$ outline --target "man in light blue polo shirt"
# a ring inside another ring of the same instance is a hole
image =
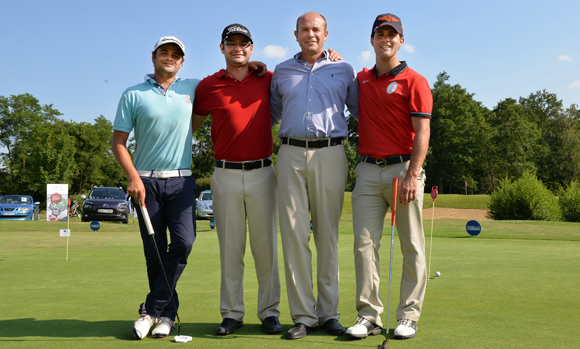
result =
[[[271,83],[271,107],[273,123],[281,122],[279,134],[282,142],[277,159],[280,227],[283,250],[289,306],[294,325],[285,336],[289,339],[301,338],[316,330],[319,324],[331,335],[342,335],[346,332],[339,322],[338,229],[343,203],[348,167],[342,140],[347,137],[347,124],[344,113],[345,104],[355,117],[358,109],[358,90],[355,69],[344,61],[330,61],[328,52],[323,47],[328,34],[325,18],[318,13],[310,12],[298,17],[295,35],[302,50],[292,58],[277,65]],[[310,217],[312,217],[313,235],[318,255],[317,272],[318,298],[313,295],[311,253],[309,246],[310,234]]]
[[[179,307],[179,301],[175,286],[185,267],[196,236],[195,213],[195,199],[196,185],[191,173],[192,126],[191,119],[195,90],[200,80],[195,79],[181,79],[176,76],[184,61],[185,50],[183,44],[176,37],[163,37],[155,44],[152,55],[155,71],[153,75],[147,75],[144,82],[129,88],[123,94],[119,103],[113,129],[112,151],[127,177],[129,183],[127,188],[138,212],[140,229],[144,247],[150,291],[140,309],[140,317],[133,325],[133,334],[137,340],[146,337],[153,324],[157,324],[152,333],[153,338],[166,338],[173,327],[177,311],[174,307],[152,242],[149,236],[140,211],[140,205],[145,202],[155,232],[154,236],[175,302],[175,306]],[[137,147],[133,163],[125,145],[129,134],[133,129]],[[166,233],[168,228],[170,233],[170,245]]]

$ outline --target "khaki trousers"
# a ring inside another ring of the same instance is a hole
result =
[[[359,315],[382,327],[380,316],[384,308],[379,295],[380,271],[379,254],[386,213],[392,202],[392,186],[394,177],[398,177],[400,182],[405,176],[409,165],[409,161],[402,163],[383,167],[360,162],[355,170],[356,184],[352,196],[356,284],[357,310]],[[422,169],[418,179],[418,194],[416,200],[406,205],[397,204],[396,217],[396,226],[403,256],[403,270],[400,288],[400,299],[397,311],[397,319],[419,320],[427,283],[424,234],[422,220],[422,212],[425,175]],[[389,259],[390,247],[390,229],[386,228],[387,248],[383,256]]]
[[[257,316],[261,321],[270,316],[279,316],[280,286],[277,245],[277,223],[278,219],[276,177],[273,166],[248,171],[216,168],[212,177],[211,188],[213,195],[213,206],[220,249],[221,272],[220,309],[223,318],[232,318],[240,322],[245,315],[243,294],[244,257],[246,249],[246,216],[248,223],[250,244],[258,282],[258,301]]]
[[[281,236],[284,256],[286,282],[290,312],[294,323],[302,323],[310,327],[322,324],[330,319],[339,319],[338,307],[339,299],[338,228],[344,200],[344,192],[348,167],[343,145],[339,145],[317,149],[309,149],[287,145],[282,145],[278,154],[277,163]],[[318,294],[316,298],[313,293],[312,255],[309,244],[310,236],[310,218],[312,218],[314,240],[317,252],[317,284]]]

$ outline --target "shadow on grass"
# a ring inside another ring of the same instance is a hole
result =
[[[38,320],[31,318],[23,318],[19,319],[0,320],[0,342],[6,337],[54,337],[63,338],[96,337],[114,337],[121,340],[134,340],[131,330],[131,322],[125,321],[95,321],[97,322],[69,319],[47,320]]]
[[[294,325],[283,325],[283,331],[279,334],[273,334],[269,335],[264,333],[262,326],[259,324],[244,324],[243,328],[237,329],[235,333],[225,336],[215,336],[215,330],[219,324],[192,324],[192,326],[199,326],[198,329],[202,329],[205,325],[208,330],[193,336],[211,340],[222,341],[224,345],[229,341],[242,338],[267,341],[272,340],[276,341],[281,340],[288,342],[291,340],[286,339],[286,333]],[[319,327],[317,331],[308,334],[307,337],[309,343],[316,342],[317,337],[324,338],[332,337]],[[346,336],[337,336],[339,337],[334,337],[332,345],[341,345],[342,348],[346,344],[350,343],[354,344],[352,340],[346,338]],[[321,340],[319,343],[329,344],[327,340]],[[290,341],[294,343],[300,343],[300,339]]]
[[[48,320],[37,320],[33,318],[22,318],[20,319],[0,320],[0,341],[29,341],[31,337],[41,337],[70,339],[75,338],[98,338],[113,337],[119,340],[134,341],[131,329],[132,321],[89,321],[68,319]],[[293,326],[289,325],[284,326],[282,333],[270,335],[264,334],[261,324],[246,324],[234,333],[226,336],[216,336],[215,331],[220,323],[181,323],[181,334],[203,339],[216,341],[225,344],[237,339],[243,338],[261,341],[275,341],[282,340],[286,341],[286,332]],[[316,341],[316,337],[326,337],[330,336],[319,327],[318,331],[308,334],[309,342]],[[332,344],[344,345],[351,341],[344,336],[335,337]],[[173,340],[173,336],[177,335],[177,329],[171,332],[169,339]],[[152,339],[150,333],[147,339]],[[325,340],[319,343],[329,343]]]

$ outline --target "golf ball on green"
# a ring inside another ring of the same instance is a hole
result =
[[[436,273],[437,278],[438,277],[442,274],[438,271]]]

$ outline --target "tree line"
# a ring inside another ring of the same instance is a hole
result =
[[[503,179],[516,180],[527,174],[535,176],[548,188],[554,191],[566,186],[580,177],[580,111],[575,103],[566,109],[556,95],[543,90],[518,99],[507,98],[499,102],[493,109],[489,109],[474,99],[474,95],[459,85],[450,85],[448,73],[442,72],[437,77],[432,89],[433,99],[430,146],[424,166],[427,176],[426,191],[430,191],[431,186],[438,186],[440,193],[464,193],[466,182],[470,194],[484,194],[493,192]],[[72,194],[87,193],[92,186],[127,186],[127,181],[111,152],[112,123],[101,115],[93,123],[68,121],[57,118],[62,114],[51,105],[41,105],[30,93],[7,97],[0,96],[0,194],[20,193],[32,195],[39,200],[45,197],[46,183],[68,183]],[[194,135],[192,171],[201,190],[208,189],[215,162],[210,130],[211,116]],[[344,148],[349,164],[348,192],[355,188],[354,170],[361,158],[357,151],[358,141],[357,120],[348,114],[349,134]],[[277,134],[279,127],[275,126],[272,131],[274,136],[274,164],[280,144]],[[135,145],[130,139],[129,150],[132,155]]]
[[[21,194],[33,196],[35,200],[44,201],[46,196],[46,183],[69,184],[69,194],[87,193],[92,186],[126,186],[126,180],[122,170],[117,164],[111,152],[112,123],[101,115],[95,119],[94,123],[67,121],[57,118],[62,114],[51,105],[40,105],[38,100],[28,93],[8,97],[0,96],[0,194]]]

